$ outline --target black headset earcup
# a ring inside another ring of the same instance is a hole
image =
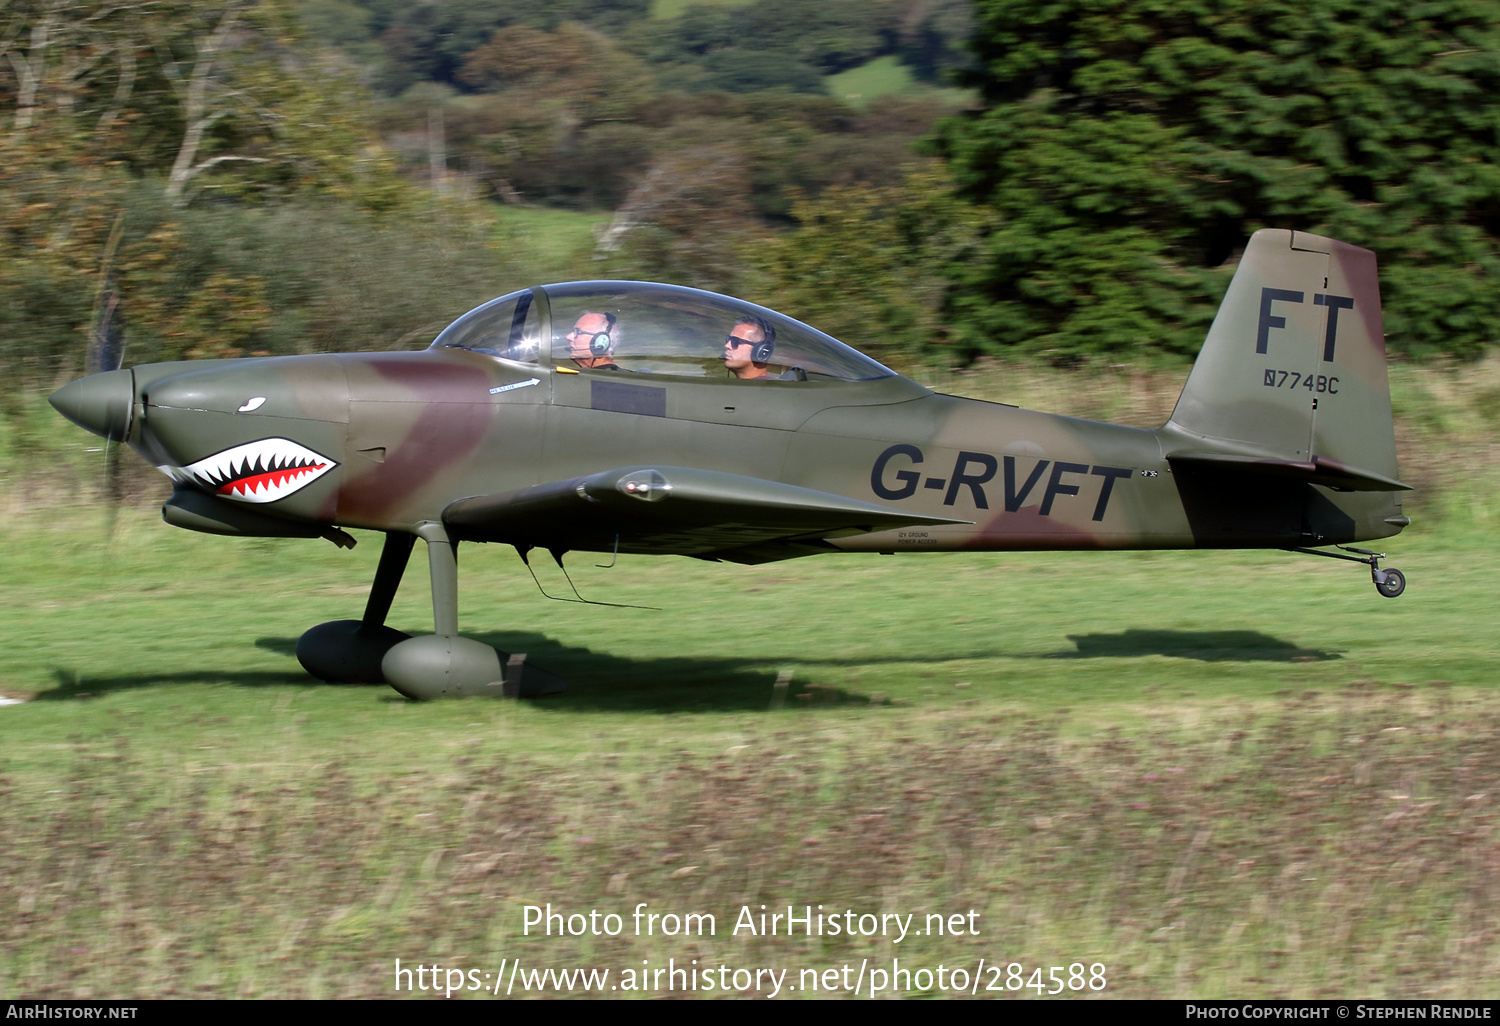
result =
[[[753,344],[751,357],[752,361],[758,363],[768,363],[774,350],[774,342],[768,340]]]

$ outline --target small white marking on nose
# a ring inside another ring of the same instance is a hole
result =
[[[258,396],[250,399],[243,405],[239,407],[237,412],[252,412],[260,407],[266,401],[266,397],[262,396]]]

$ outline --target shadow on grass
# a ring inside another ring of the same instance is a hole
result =
[[[537,708],[558,712],[710,712],[765,711],[784,701],[788,709],[847,704],[870,705],[870,695],[819,684],[819,669],[827,661],[786,659],[765,653],[752,656],[633,659],[559,642],[543,635],[524,632],[488,632],[472,636],[506,653],[526,653],[528,662],[568,679],[568,692],[538,700]],[[775,686],[779,671],[791,670],[791,680],[785,694],[778,695]]]
[[[1077,650],[1046,654],[1043,658],[1060,659],[1113,658],[1158,655],[1212,662],[1239,661],[1319,662],[1341,659],[1341,654],[1324,650],[1302,648],[1292,643],[1257,632],[1243,630],[1185,631],[1129,629],[1117,634],[1067,635]]]
[[[319,684],[299,669],[289,672],[257,671],[239,672],[187,671],[111,676],[80,676],[72,671],[58,668],[52,674],[56,684],[55,688],[35,693],[32,701],[51,701],[95,697],[107,693],[146,687],[167,686],[186,684],[224,684],[241,687],[304,687]]]
[[[289,657],[295,657],[298,638],[264,637],[256,640],[255,645],[256,647]]]
[[[823,685],[817,679],[819,666],[827,666],[827,661],[784,660],[765,655],[754,658],[677,658],[634,660],[575,646],[568,646],[538,634],[513,632],[468,635],[505,653],[526,652],[528,662],[568,679],[568,692],[537,700],[538,707],[559,712],[630,711],[638,712],[757,711],[784,704],[787,709],[847,704],[871,705],[869,695]],[[57,687],[37,693],[36,700],[67,700],[135,689],[184,684],[213,684],[253,688],[278,687],[386,687],[386,685],[341,685],[315,681],[295,665],[284,671],[215,672],[211,669],[82,677],[61,668],[53,672]],[[255,642],[256,647],[292,658],[295,654],[297,638],[263,637]],[[790,685],[780,694],[775,686],[779,670],[792,669]],[[390,690],[391,701],[407,701]]]
[[[1017,657],[1004,651],[948,653],[939,661],[919,655],[838,660],[781,657],[763,652],[753,657],[632,659],[561,643],[538,633],[493,632],[472,636],[506,653],[526,652],[528,662],[568,679],[568,692],[538,700],[536,707],[556,712],[736,712],[768,710],[777,704],[789,709],[872,704],[872,695],[821,684],[823,667]],[[1343,658],[1337,653],[1305,648],[1253,631],[1175,631],[1130,629],[1118,634],[1068,635],[1077,649],[1036,656],[1045,659],[1117,658],[1161,655],[1212,662],[1229,661],[1315,662]],[[339,685],[317,682],[294,665],[285,671],[216,672],[211,669],[79,678],[68,670],[55,670],[56,688],[36,694],[36,700],[64,700],[125,690],[183,684],[218,684],[239,687],[385,687],[381,685]],[[291,658],[295,653],[297,638],[263,637],[255,642],[256,647]],[[782,694],[775,686],[779,671],[791,671],[791,681]],[[391,701],[406,701],[391,691]]]

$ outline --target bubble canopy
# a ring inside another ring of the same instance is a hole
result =
[[[821,331],[767,308],[722,295],[680,286],[637,282],[595,281],[550,285],[520,291],[490,301],[457,319],[436,338],[431,348],[459,348],[520,362],[700,378],[731,378],[726,359],[729,337],[752,340],[753,381],[868,381],[895,376],[892,371]]]

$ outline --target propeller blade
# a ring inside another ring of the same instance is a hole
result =
[[[125,350],[125,321],[120,292],[113,268],[113,261],[123,233],[124,210],[117,215],[102,257],[100,286],[95,303],[95,314],[86,361],[86,370],[90,373],[103,373],[118,370],[123,366]],[[104,473],[101,496],[106,508],[105,542],[112,541],[118,518],[118,507],[123,501],[120,467],[120,439],[106,435],[104,450]]]
[[[104,450],[104,477],[102,487],[102,496],[105,506],[105,519],[104,540],[106,545],[112,542],[118,518],[119,507],[123,499],[120,487],[120,444],[106,438]]]
[[[99,373],[119,369],[123,364],[125,343],[123,311],[113,265],[115,256],[123,234],[124,210],[118,213],[101,258],[99,287],[95,297],[93,323],[86,360],[86,372]]]
[[[90,333],[90,342],[86,360],[86,372],[92,374],[120,369],[123,363],[125,346],[124,318],[118,289],[111,277],[99,298],[98,312],[93,328]]]

